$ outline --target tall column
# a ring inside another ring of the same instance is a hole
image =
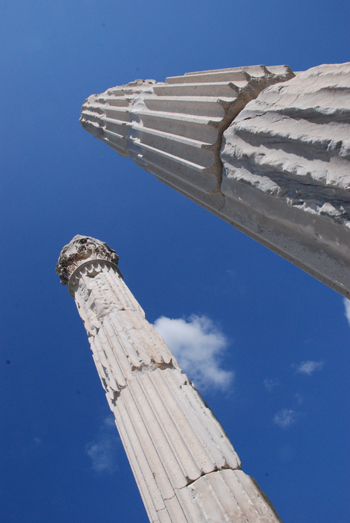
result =
[[[243,109],[224,134],[221,155],[223,166],[223,175],[221,191],[225,198],[225,204],[220,212],[242,230],[346,297],[350,297],[350,63],[321,65],[303,72],[287,82],[269,87]]]
[[[125,284],[118,268],[118,256],[104,243],[92,238],[77,235],[61,252],[56,269],[63,285],[68,285],[69,292],[75,299],[79,313],[84,322],[96,366],[119,432],[150,520],[154,523],[220,523],[224,522],[247,523],[274,523],[281,522],[272,505],[253,479],[241,471],[241,463],[223,429],[196,389],[183,372],[161,337],[146,320],[144,312]]]
[[[123,156],[128,156],[141,167],[154,174],[163,182],[191,198],[205,199],[209,193],[220,208],[222,197],[219,193],[222,176],[222,164],[220,158],[222,134],[247,103],[257,97],[260,92],[268,86],[291,79],[295,75],[288,66],[279,66],[267,67],[259,65],[219,70],[188,73],[182,76],[170,77],[166,79],[165,83],[152,80],[137,80],[126,85],[111,88],[103,93],[90,96],[83,105],[80,121],[83,127]]]
[[[258,66],[198,72],[167,78],[165,83],[139,80],[89,97],[82,107],[81,124],[96,137],[104,141],[124,156],[128,156],[160,180],[304,270],[346,297],[350,298],[350,157],[350,63],[319,66],[295,75],[287,66],[270,67]]]

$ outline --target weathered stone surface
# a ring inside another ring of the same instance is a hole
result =
[[[186,523],[235,521],[237,523],[279,523],[279,519],[270,503],[254,481],[242,472],[240,460],[220,424],[193,385],[182,371],[161,337],[146,320],[144,312],[125,284],[116,265],[118,257],[106,244],[90,237],[77,236],[62,250],[56,270],[74,297],[87,331],[94,361],[149,517],[151,522]]]
[[[182,76],[166,78],[165,83],[148,80],[137,80],[126,85],[109,89],[105,93],[90,96],[83,105],[80,121],[83,127],[115,149],[121,155],[128,156],[168,185],[176,184],[178,180],[192,192],[192,186],[204,192],[219,191],[221,181],[222,167],[219,155],[221,143],[222,133],[247,103],[254,98],[269,85],[286,80],[294,76],[288,66],[249,66],[247,67],[189,73]]]
[[[262,492],[253,478],[246,475],[242,470],[227,470],[216,471],[203,476],[183,489],[176,492],[176,496],[185,513],[191,515],[189,521],[220,523],[224,522],[243,523],[253,522],[258,523],[266,523],[280,520],[269,500]]]
[[[128,155],[142,167],[156,175],[160,180],[285,258],[350,299],[349,160],[349,95],[350,87],[349,64],[317,66],[296,76],[285,66],[266,68],[262,66],[190,73],[179,77],[168,78],[164,84],[148,81],[137,81],[88,98],[82,109],[81,124],[123,155]],[[224,145],[220,160],[219,152],[224,132]]]
[[[63,248],[56,266],[56,271],[60,278],[62,284],[67,285],[72,274],[78,267],[90,259],[100,259],[107,260],[117,265],[118,265],[119,256],[105,243],[87,236],[76,235],[69,244]]]
[[[226,202],[220,212],[246,232],[306,270],[344,295],[350,298],[350,95],[350,63],[318,66],[299,74],[287,82],[269,87],[243,109],[224,134],[221,156],[224,168],[221,190]]]

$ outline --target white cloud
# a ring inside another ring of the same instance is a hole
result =
[[[100,429],[100,433],[95,441],[91,442],[86,445],[86,451],[92,462],[92,467],[95,471],[100,473],[105,472],[112,473],[117,469],[116,456],[119,443],[119,439],[117,435],[117,428],[116,430],[114,419],[108,416],[104,421]]]
[[[296,392],[295,397],[299,404],[301,404],[304,400],[304,399],[301,394],[297,393]]]
[[[154,324],[154,328],[162,335],[166,343],[177,359],[181,367],[197,385],[204,388],[210,386],[223,389],[227,389],[231,383],[234,376],[233,371],[227,371],[221,368],[221,363],[224,352],[227,348],[228,342],[225,336],[220,330],[208,317],[204,316],[191,315],[187,320],[181,319],[171,319],[163,316],[157,319]]]
[[[268,378],[264,380],[263,383],[266,389],[270,392],[277,386],[279,385],[279,381],[276,379],[268,379]]]
[[[343,300],[344,305],[345,309],[345,314],[350,326],[350,300],[344,297]]]
[[[299,365],[293,365],[294,369],[295,367],[297,373],[302,373],[307,374],[310,376],[312,375],[314,371],[319,370],[321,370],[323,366],[323,362],[322,361],[318,362],[314,361],[307,361],[303,362]]]
[[[300,415],[301,414],[296,412],[291,409],[282,409],[275,415],[273,420],[275,424],[276,424],[282,428],[286,428],[295,423],[300,416]]]
[[[103,422],[101,429],[104,430],[110,429],[114,431],[115,429],[116,431],[116,426],[114,417],[111,415],[104,419]]]

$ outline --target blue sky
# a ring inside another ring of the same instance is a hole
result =
[[[0,378],[1,382],[0,493],[3,523],[147,522],[147,517],[111,417],[93,362],[84,328],[66,288],[62,287],[54,270],[60,250],[76,234],[87,234],[107,242],[120,256],[120,267],[126,282],[146,312],[149,321],[158,324],[183,363],[201,391],[226,430],[243,463],[243,470],[254,477],[270,498],[285,523],[348,522],[349,505],[349,381],[348,374],[350,329],[342,297],[160,182],[81,129],[78,121],[81,106],[87,96],[141,77],[159,80],[191,71],[257,64],[288,64],[293,70],[304,70],[317,64],[349,61],[349,3],[345,1],[232,1],[122,2],[106,0],[0,1],[1,83],[1,243],[2,249]],[[206,359],[198,357],[198,339],[204,344]],[[207,371],[213,367],[215,380]]]

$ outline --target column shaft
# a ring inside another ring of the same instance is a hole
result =
[[[89,97],[82,107],[81,125],[124,156],[128,156],[160,180],[318,279],[346,297],[350,298],[350,124],[350,63],[321,65],[295,75],[287,66],[270,67],[258,66],[206,71],[167,78],[165,83],[139,80]]]
[[[222,427],[193,385],[183,372],[161,337],[146,320],[143,311],[125,284],[117,266],[108,259],[97,258],[89,246],[86,253],[78,252],[78,266],[73,266],[69,280],[69,291],[73,295],[86,328],[94,360],[121,438],[151,522],[194,523],[203,522],[276,523],[280,521],[272,506],[254,481],[241,471],[241,463]]]

